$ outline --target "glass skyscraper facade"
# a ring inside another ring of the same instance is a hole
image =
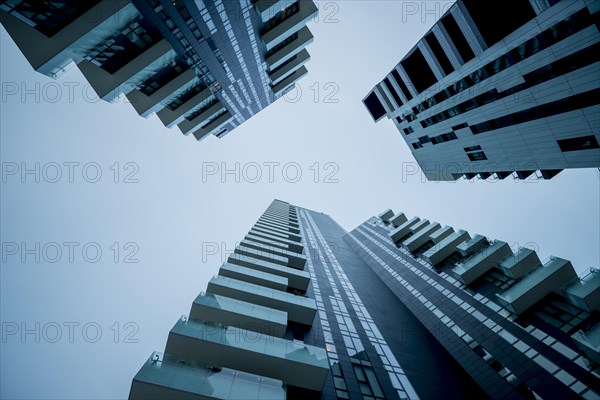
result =
[[[581,168],[600,167],[600,62],[599,1],[577,0],[520,0],[507,4],[472,0],[458,0],[392,70],[362,101],[376,122],[385,117],[393,121],[428,180],[453,180],[472,177],[504,179],[509,176],[524,180],[535,173],[539,178],[550,179],[566,168]]]
[[[310,0],[207,1],[159,0],[75,0],[52,1],[0,0],[0,21],[35,70],[55,79],[75,63],[100,99],[112,102],[124,94],[140,116],[147,117],[155,112],[164,125],[170,128],[176,126],[185,134],[190,134],[199,140],[210,134],[222,137],[279,98],[308,72],[304,65],[311,58],[305,47],[314,39],[306,24],[317,15],[317,6]]]
[[[239,244],[194,302],[189,314],[179,319],[171,330],[164,353],[153,353],[134,379],[129,398],[324,399],[390,399],[475,398],[546,399],[597,398],[600,391],[598,345],[600,337],[600,273],[596,268],[580,278],[569,261],[556,257],[543,261],[529,248],[511,249],[507,243],[467,232],[388,210],[348,233],[328,215],[275,200]]]

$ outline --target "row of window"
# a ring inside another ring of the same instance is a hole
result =
[[[501,92],[496,89],[492,89],[448,109],[440,112],[420,122],[422,127],[426,128],[471,110],[510,96],[537,85],[576,70],[590,65],[600,60],[600,42],[596,44],[555,61],[526,74],[523,76],[524,82]]]
[[[494,60],[460,80],[433,95],[413,108],[413,113],[417,114],[426,110],[475,85],[476,84],[485,80],[510,66],[522,61],[590,26],[595,24],[587,8],[584,8],[532,38],[512,50],[506,54]]]

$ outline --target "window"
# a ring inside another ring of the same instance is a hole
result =
[[[562,152],[566,152],[583,150],[596,149],[600,148],[598,141],[594,135],[587,136],[583,136],[574,138],[557,140],[557,142]]]
[[[381,103],[375,92],[372,92],[363,102],[367,108],[371,115],[374,120],[378,120],[386,114],[386,110]]]
[[[453,140],[456,140],[457,138],[456,134],[454,132],[450,132],[435,137],[431,137],[431,143],[435,145],[436,144],[442,143]]]
[[[419,142],[422,144],[429,143],[431,141],[429,137],[430,136],[424,135],[426,136],[419,137]]]
[[[413,84],[419,94],[437,82],[437,80],[431,69],[425,59],[421,51],[418,48],[413,51],[413,53],[406,57],[401,63],[409,78]]]
[[[384,394],[378,381],[375,373],[372,367],[365,365],[358,364],[353,362],[353,366],[354,370],[361,392],[365,396],[373,396],[370,398],[384,399]]]
[[[481,150],[481,146],[477,145],[475,146],[465,147],[464,150],[465,152],[469,152],[479,150]]]
[[[414,132],[412,127],[409,126],[409,127],[403,129],[404,133],[407,135],[408,135]]]
[[[422,148],[423,147],[421,143],[419,142],[414,142],[416,143],[412,143],[412,145],[415,150],[418,149]]]
[[[425,40],[430,48],[441,67],[445,75],[447,75],[454,71],[454,69],[447,56],[433,32],[431,32],[425,36]]]
[[[183,104],[188,101],[192,98],[206,89],[206,85],[200,84],[194,87],[181,95],[165,106],[173,111]],[[210,99],[211,95],[209,95],[205,101]]]
[[[487,158],[484,152],[483,151],[480,151],[476,152],[466,154],[471,161],[478,161],[487,160]]]
[[[444,17],[441,20],[442,25],[447,32],[450,38],[457,50],[464,63],[469,61],[474,58],[474,54],[464,35],[461,30],[452,14],[449,14]]]

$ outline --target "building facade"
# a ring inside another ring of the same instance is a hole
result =
[[[220,138],[279,98],[307,73],[304,64],[311,58],[305,47],[314,39],[306,23],[316,16],[317,7],[311,0],[205,1],[159,0],[72,0],[54,1],[0,0],[0,21],[35,70],[56,79],[75,63],[100,99],[112,101],[124,94],[140,116],[146,117],[155,113],[164,125],[170,128],[176,126],[186,135],[191,134],[199,140],[211,134]]]
[[[512,174],[514,178],[524,179],[535,173],[539,178],[550,179],[564,169],[600,167],[600,35],[598,22],[599,0],[517,0],[508,7],[500,2],[489,3],[475,0],[458,0],[392,70],[362,101],[375,121],[386,117],[394,122],[428,180],[452,180],[475,177],[504,179]]]
[[[514,255],[508,244],[415,218],[408,220],[403,213],[384,212],[378,217],[372,217],[349,234],[327,215],[275,200],[234,250],[204,291],[196,298],[189,314],[178,320],[169,335],[164,353],[154,352],[133,379],[129,399],[215,398],[224,399],[449,399],[596,398],[600,392],[598,347],[600,338],[600,275],[597,270],[579,279],[568,261],[556,257],[542,264],[533,250],[519,249]]]

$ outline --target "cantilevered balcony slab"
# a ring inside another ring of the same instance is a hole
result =
[[[34,70],[52,78],[56,78],[68,70],[67,66],[72,63],[73,59],[89,50],[90,46],[103,40],[108,33],[123,29],[123,23],[133,17],[139,14],[134,4],[127,0],[104,0],[98,2],[77,18],[49,37],[19,18],[0,9],[0,19],[3,26],[26,58]]]
[[[235,248],[234,253],[242,256],[246,256],[259,259],[265,261],[276,264],[286,267],[288,266],[288,258],[284,257],[268,252],[246,247],[240,245]]]
[[[389,219],[389,221],[394,227],[398,227],[405,223],[408,220],[404,213],[400,212],[401,213],[396,214]]]
[[[284,239],[279,239],[269,238],[252,234],[247,234],[244,239],[250,240],[268,245],[279,247],[283,249],[301,254],[304,247],[300,243],[294,242],[289,241]]]
[[[520,248],[516,253],[500,261],[499,266],[505,275],[515,279],[521,278],[534,268],[541,266],[541,261],[534,250],[526,248]]]
[[[471,238],[470,235],[465,230],[460,230],[453,233],[426,251],[422,257],[427,261],[434,266],[439,264],[457,251],[457,245]]]
[[[297,235],[300,234],[300,230],[298,228],[294,228],[287,226],[278,224],[278,223],[267,222],[259,220],[255,225],[256,226],[260,226],[265,228],[266,229],[273,229],[279,232],[286,234],[292,233]]]
[[[430,221],[426,219],[416,222],[413,226],[412,225],[409,229],[409,232],[413,234],[415,234],[422,229],[430,225]]]
[[[148,95],[139,90],[135,89],[128,93],[126,96],[129,101],[139,115],[145,118],[149,117],[152,113],[156,112],[163,108],[161,102],[170,97],[174,97],[173,94],[181,90],[187,85],[197,80],[197,77],[193,69],[189,68],[183,72],[154,92]]]
[[[287,312],[289,320],[295,322],[311,326],[316,312],[316,302],[312,299],[302,296],[280,291],[249,283],[225,277],[217,276],[209,281],[207,292],[241,300]]]
[[[180,319],[172,329],[167,342],[165,353],[174,355],[184,359],[201,360],[210,365],[217,365],[284,381],[287,384],[321,392],[329,371],[329,363],[324,349],[293,341],[255,333],[232,327],[225,327],[188,320]]]
[[[595,268],[591,268],[589,273],[581,278],[578,278],[568,284],[562,289],[565,296],[571,303],[590,312],[596,311],[600,311],[600,270]]]
[[[290,218],[277,218],[266,215],[264,215],[259,218],[259,222],[260,221],[279,222],[280,223],[288,225],[295,228],[299,228],[299,223],[295,222]]]
[[[292,4],[295,0],[257,0],[254,4],[255,8],[257,12],[260,16],[262,21],[265,22],[272,18],[274,16],[282,9]]]
[[[278,49],[266,57],[266,62],[269,68],[272,70],[278,67],[295,55],[299,53],[309,44],[315,39],[309,29],[305,26],[293,35],[293,39],[280,48],[279,48],[285,41],[271,51]]]
[[[241,399],[256,400],[268,399],[273,400],[285,400],[287,395],[283,381],[225,368],[207,368],[204,362],[186,361],[183,365],[178,357],[168,356],[155,352],[142,367],[134,378],[129,395],[129,400],[170,400],[174,399],[189,400],[237,400]]]
[[[503,307],[517,315],[521,314],[554,290],[558,292],[564,284],[578,277],[570,261],[556,257],[552,257],[543,266],[535,270],[504,292],[496,294],[497,299]]]
[[[457,248],[460,254],[464,257],[466,257],[475,253],[484,247],[488,246],[489,243],[486,237],[481,235],[477,234],[470,239],[465,242],[460,244]]]
[[[454,229],[450,226],[445,226],[432,233],[429,237],[431,241],[435,244],[439,243],[447,237],[454,233]]]
[[[223,296],[208,293],[206,294],[200,294],[193,303],[190,314],[190,319],[212,322],[278,337],[284,337],[288,321],[287,312]]]
[[[378,215],[378,216],[382,221],[386,222],[390,222],[390,219],[394,216],[394,212],[390,209],[387,209]]]
[[[286,291],[288,287],[288,280],[287,278],[246,267],[241,266],[234,264],[224,263],[219,270],[219,275],[222,276],[247,282],[282,291]]]
[[[287,278],[289,287],[304,292],[306,291],[310,282],[310,275],[307,271],[302,271],[291,268],[252,257],[233,253],[228,259],[228,263],[239,265],[280,276]]]
[[[165,60],[174,58],[177,55],[166,40],[162,39],[149,47],[118,70],[111,74],[100,67],[87,60],[80,61],[77,66],[96,93],[101,99],[109,102],[115,100],[119,95],[133,90],[135,86],[147,78],[157,65],[164,65]]]
[[[302,253],[304,248],[302,243],[286,239],[281,237],[277,237],[267,234],[254,231],[250,231],[246,236],[247,239],[258,241],[259,238],[267,243],[273,242],[278,243],[285,248],[290,251],[293,251],[298,253]]]
[[[205,139],[209,135],[213,133],[233,119],[233,117],[227,109],[221,116],[213,120],[207,124],[199,128],[192,132],[192,135],[199,141]]]
[[[291,233],[285,233],[281,232],[255,225],[251,230],[251,232],[254,231],[262,232],[263,233],[272,235],[276,237],[281,237],[292,241],[301,242],[302,238],[300,235],[298,235]]]
[[[304,49],[288,61],[288,62],[269,73],[269,77],[271,80],[272,85],[276,85],[293,72],[297,70],[306,63],[310,60],[310,55],[306,49]]]
[[[289,251],[281,249],[277,247],[266,245],[245,239],[240,242],[240,246],[252,249],[257,250],[264,253],[269,253],[286,258],[288,259],[287,266],[298,269],[303,270],[306,262],[306,258],[304,255]]]
[[[482,249],[471,257],[456,266],[453,271],[458,277],[460,281],[467,285],[471,283],[497,265],[500,260],[512,254],[511,250],[507,243],[499,240],[494,242],[491,246]]]
[[[163,108],[156,113],[160,120],[166,127],[170,128],[181,122],[185,118],[183,117],[202,103],[207,101],[211,98],[212,94],[208,88],[204,88],[195,95],[186,101],[174,110],[172,110],[167,107]]]
[[[290,7],[297,7],[297,11],[286,18],[275,22],[274,18],[281,18],[281,14],[278,14],[267,23],[272,22],[277,24],[275,25],[261,35],[261,38],[267,49],[270,50],[291,35],[295,33],[305,26],[307,22],[315,16],[316,16],[318,9],[312,0],[298,0],[298,2],[291,5]],[[283,13],[287,14],[286,12],[282,10]]]
[[[410,233],[410,228],[420,221],[420,217],[413,217],[388,234],[391,240],[396,243],[398,242]]]
[[[201,125],[224,109],[224,107],[221,102],[217,100],[212,105],[208,105],[202,112],[190,120],[186,118],[182,119],[184,120],[178,124],[178,128],[180,129],[183,134],[188,134],[194,129]]]
[[[435,222],[429,224],[418,231],[414,235],[410,237],[406,240],[402,242],[402,246],[409,251],[413,252],[420,247],[426,243],[430,240],[430,235],[440,229],[440,224]]]
[[[285,90],[308,73],[308,71],[305,66],[302,66],[296,70],[292,73],[287,76],[277,84],[271,87],[276,96],[280,94]]]

